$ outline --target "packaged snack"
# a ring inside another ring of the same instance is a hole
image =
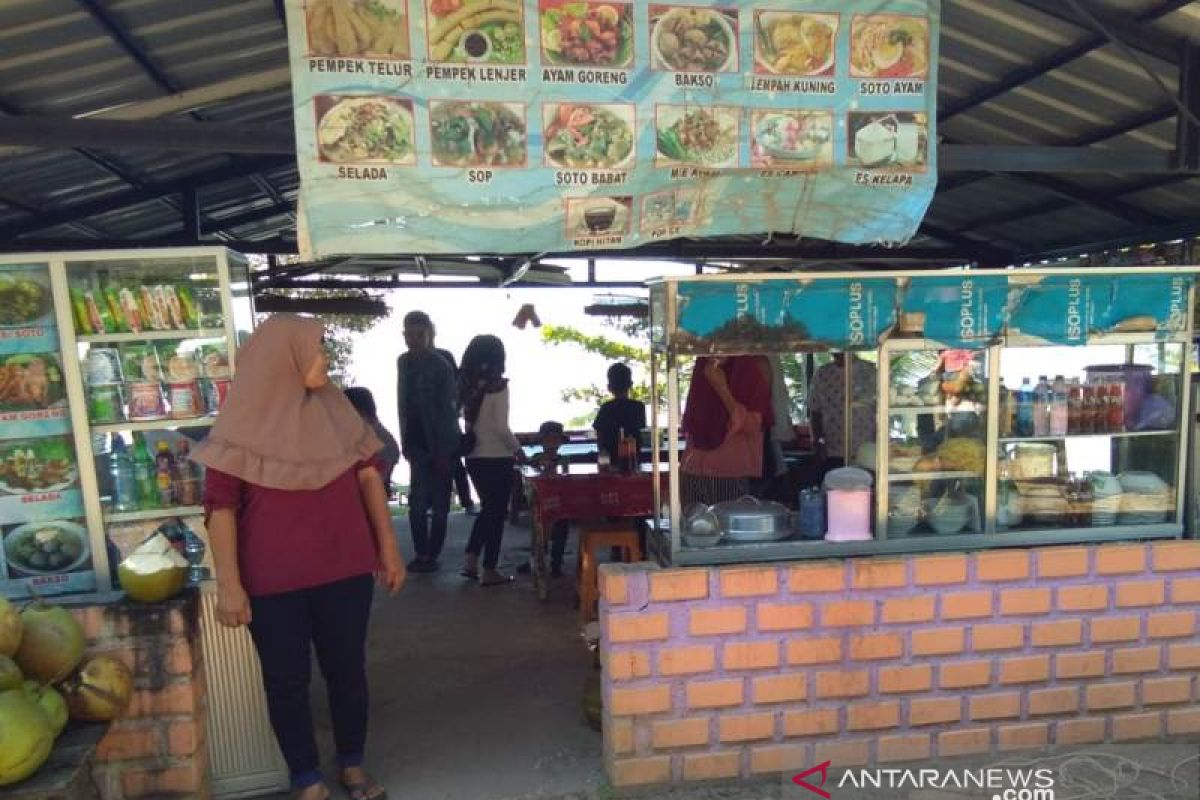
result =
[[[101,292],[106,307],[113,322],[113,325],[116,332],[128,332],[129,328],[125,322],[124,316],[122,311],[118,294],[116,289],[112,287],[106,287]]]
[[[171,417],[175,419],[181,419],[198,417],[205,413],[198,382],[194,380],[170,383],[168,389],[168,397],[171,408]]]
[[[156,382],[131,382],[127,386],[129,409],[129,420],[134,421],[158,420],[166,417],[165,403],[160,384]]]
[[[193,294],[189,286],[184,285],[176,287],[176,290],[181,307],[185,324],[189,328],[197,328],[201,326],[200,314]]]
[[[82,291],[72,287],[69,291],[72,308],[72,312],[77,333],[80,335],[90,335],[96,332],[92,328],[91,320],[84,295]]]
[[[123,288],[118,291],[118,301],[127,326],[130,332],[141,333],[144,329],[140,307],[132,290],[128,288]]]
[[[162,372],[158,353],[153,345],[141,343],[122,345],[121,350],[121,362],[125,378],[129,381],[148,382],[160,382],[162,378]]]

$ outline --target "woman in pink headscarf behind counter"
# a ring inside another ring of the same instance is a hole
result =
[[[406,576],[390,520],[385,490],[376,460],[381,443],[340,391],[329,383],[321,322],[282,313],[265,320],[239,352],[237,374],[226,403],[208,438],[195,448],[194,458],[207,467],[204,501],[218,587],[218,620],[228,626],[248,625],[259,656],[272,726],[290,771],[293,786],[301,800],[323,800],[331,795],[321,773],[309,702],[310,652],[314,648],[328,689],[341,784],[354,800],[382,800],[387,792],[363,771],[368,706],[365,643],[373,590],[372,574],[392,594],[399,590]]]

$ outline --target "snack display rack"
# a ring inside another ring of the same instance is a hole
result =
[[[0,256],[0,298],[13,298],[12,312],[0,316],[0,462],[9,481],[0,478],[0,594],[15,597],[110,590],[110,564],[162,525],[203,536],[200,467],[186,458],[191,445],[212,425],[232,378],[239,335],[248,333],[254,321],[246,259],[222,247],[139,251],[87,251]]]

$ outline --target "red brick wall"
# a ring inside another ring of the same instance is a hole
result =
[[[775,773],[831,759],[837,767],[1013,750],[1043,745],[1123,741],[1200,733],[1200,646],[1196,634],[1200,592],[1200,541],[1052,547],[965,554],[853,559],[773,565],[659,570],[649,565],[605,565],[600,575],[605,757],[610,779],[619,786],[714,779]]]
[[[200,644],[198,596],[190,591],[165,604],[145,605],[129,601],[72,608],[86,631],[89,654],[109,653],[121,659],[135,671],[135,693],[127,713],[115,723],[98,747],[94,777],[104,800],[123,800],[127,798],[206,798],[210,796],[206,729],[207,709],[203,659]]]

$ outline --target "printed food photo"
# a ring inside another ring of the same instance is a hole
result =
[[[33,522],[13,527],[4,537],[5,556],[9,566],[24,574],[32,576],[65,573],[85,567],[91,558],[86,529],[76,522],[63,520],[52,520],[43,522]]]
[[[736,10],[674,6],[650,6],[652,66],[657,69],[684,72],[732,72],[738,69],[738,27]]]
[[[443,62],[488,62],[504,64],[517,64],[525,62],[523,3],[518,0],[427,0],[428,20],[428,43],[431,60]]]
[[[51,296],[49,288],[41,282],[22,272],[0,272],[0,327],[18,327],[32,324],[48,314],[51,309]]]
[[[597,2],[573,2],[569,0],[541,0],[539,7],[542,49],[545,63],[558,66],[581,66],[615,68],[629,68],[634,59],[634,30],[632,5],[625,3]]]
[[[0,356],[0,411],[19,411],[44,409],[64,403],[65,395],[62,371],[56,355],[48,353]]]
[[[317,136],[321,160],[338,164],[370,164],[413,165],[416,161],[412,107],[410,102],[381,96],[320,96],[313,102],[318,115]]]
[[[927,116],[922,113],[900,112],[877,112],[873,113],[851,113],[848,118],[849,154],[851,162],[863,167],[924,170],[927,164],[928,150]]]
[[[753,35],[756,73],[808,76],[832,75],[835,71],[835,48],[839,19],[838,15],[771,11],[755,11]]]
[[[520,104],[468,101],[430,101],[430,118],[433,162],[435,166],[452,167],[466,167],[487,166],[510,167],[524,166],[527,159],[527,134],[524,108]]]
[[[548,165],[560,168],[585,169],[613,169],[627,166],[633,161],[634,147],[634,105],[589,105],[588,104],[545,104],[543,124],[546,160]]]
[[[406,0],[313,0],[307,6],[305,15],[308,37],[309,52],[316,56],[366,57],[407,59],[411,57],[411,51]]]
[[[832,141],[834,126],[832,112],[818,111],[812,112],[796,111],[754,110],[751,116],[751,140],[752,165],[757,167],[782,166],[790,168],[823,168],[832,165]]]
[[[735,107],[659,106],[656,111],[657,160],[661,162],[712,168],[737,166],[738,159],[740,115]]]
[[[922,17],[895,15],[855,16],[852,24],[851,39],[851,76],[861,78],[923,78],[928,74],[929,46],[928,21]]]
[[[52,437],[40,439],[9,442],[0,445],[0,491],[12,494],[22,494],[59,491],[72,485],[78,477],[69,437]]]
[[[633,198],[628,196],[612,197],[571,198],[567,200],[567,220],[568,236],[575,238],[624,235],[629,232],[632,216]]]

